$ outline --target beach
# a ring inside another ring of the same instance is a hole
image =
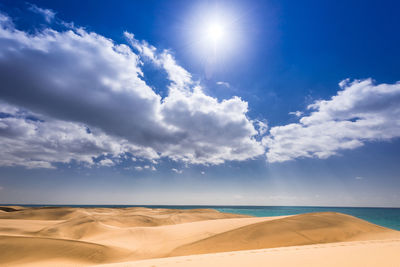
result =
[[[0,208],[0,265],[13,266],[206,266],[397,266],[400,261],[400,232],[370,223],[352,216],[335,212],[321,212],[287,216],[259,217],[219,212],[212,209],[171,209],[131,207],[126,208],[33,207],[4,206]]]

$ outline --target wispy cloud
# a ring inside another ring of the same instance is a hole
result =
[[[183,172],[183,170],[179,170],[175,168],[172,168],[171,170],[176,173],[178,174],[182,174]]]
[[[257,119],[256,124],[258,127],[258,131],[261,136],[265,135],[267,133],[268,129],[268,124],[266,120],[258,120]]]
[[[224,87],[230,88],[230,84],[227,82],[220,81],[216,82],[217,85],[226,86]]]
[[[35,13],[42,15],[46,21],[46,22],[50,23],[55,17],[56,13],[53,11],[49,9],[47,9],[41,8],[33,4],[29,4],[29,10],[30,10]]]
[[[296,111],[294,112],[289,112],[290,115],[293,115],[297,117],[301,117],[303,114],[304,113],[300,111]]]

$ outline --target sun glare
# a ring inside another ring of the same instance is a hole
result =
[[[226,62],[231,55],[238,49],[238,46],[242,44],[243,34],[243,25],[240,24],[241,20],[232,7],[218,7],[206,5],[203,7],[198,7],[194,12],[190,14],[190,18],[184,24],[187,43],[194,55],[207,63],[208,69],[212,69],[211,65],[215,65],[219,62]]]
[[[218,23],[210,23],[207,28],[207,33],[206,31],[207,39],[208,39],[214,43],[215,45],[223,41],[224,33],[224,29],[222,25]]]

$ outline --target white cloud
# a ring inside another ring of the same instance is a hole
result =
[[[201,174],[204,175],[206,173],[203,171],[201,171]]]
[[[30,4],[29,10],[30,10],[35,13],[42,15],[47,22],[50,23],[54,18],[56,13],[53,11],[49,9],[47,9],[41,8],[33,4]]]
[[[0,14],[0,101],[0,151],[0,166],[24,166],[30,168],[53,168],[58,163],[77,162],[93,166],[95,158],[107,156],[98,165],[107,166],[118,164],[120,157],[128,155],[139,161],[145,159],[152,164],[157,164],[157,160],[164,157],[187,164],[218,164],[233,160],[241,161],[258,157],[266,152],[268,162],[280,162],[304,157],[313,158],[327,158],[343,150],[361,147],[366,141],[389,140],[400,136],[400,83],[374,85],[371,80],[353,81],[345,80],[340,83],[342,90],[329,100],[318,101],[308,107],[312,114],[306,116],[300,111],[289,113],[299,117],[299,122],[270,128],[267,137],[268,126],[265,120],[252,120],[248,118],[248,103],[239,97],[222,100],[206,95],[198,81],[194,81],[191,74],[178,64],[169,50],[160,51],[146,42],[136,40],[132,33],[124,33],[130,45],[118,44],[98,34],[73,26],[60,32],[49,28],[33,34],[16,29],[8,16]],[[169,83],[167,95],[163,98],[145,82],[144,64],[152,64],[159,71],[165,73]],[[225,81],[216,83],[226,86]]]
[[[78,123],[61,121],[31,113],[0,102],[0,111],[3,115],[0,119],[0,156],[0,166],[24,166],[28,168],[54,168],[53,163],[68,163],[74,161],[90,166],[94,164],[93,159],[102,155],[107,155],[113,158],[102,159],[98,164],[102,166],[112,166],[120,155],[127,153],[137,154],[144,158],[156,158],[159,156],[154,151],[133,145],[126,140],[109,136],[99,129],[92,128],[89,130],[85,125]]]
[[[30,167],[52,167],[57,162],[67,162],[74,161],[93,164],[93,158],[110,153],[111,159],[115,164],[115,157],[127,153],[153,161],[161,157],[168,157],[174,160],[197,164],[218,164],[232,160],[245,160],[264,154],[264,146],[254,138],[258,133],[253,122],[246,115],[248,110],[247,103],[238,97],[221,101],[205,94],[197,82],[192,81],[191,75],[179,65],[168,51],[160,51],[144,42],[137,41],[132,34],[125,33],[126,37],[139,53],[134,53],[128,45],[118,44],[100,35],[76,27],[62,31],[48,29],[32,34],[14,28],[8,17],[0,20],[0,98],[4,101],[1,106],[33,114],[43,119],[43,123],[20,117],[13,113],[10,118],[1,118],[0,129],[18,129],[19,133],[14,140],[1,137],[0,144],[2,151],[0,165],[20,165]],[[149,60],[161,71],[165,71],[170,81],[168,94],[164,99],[144,82],[141,66]],[[56,156],[56,149],[48,148],[50,138],[52,144],[61,145],[63,149]],[[86,133],[86,125],[91,129],[92,133]],[[88,148],[81,144],[89,143]]]
[[[290,115],[293,115],[297,117],[301,117],[303,114],[304,113],[300,111],[296,111],[294,112],[289,112]]]
[[[97,163],[101,166],[110,167],[115,165],[115,162],[110,159],[106,158],[108,159],[105,159],[101,160]]]
[[[125,36],[132,47],[138,51],[140,55],[149,60],[156,65],[163,68],[167,73],[168,79],[172,82],[169,87],[170,90],[176,89],[185,92],[191,87],[189,87],[193,82],[190,73],[185,70],[185,69],[178,65],[172,55],[166,50],[158,54],[156,47],[152,46],[145,41],[139,41],[134,38],[134,34],[128,32],[124,32],[124,36]]]
[[[222,163],[226,160],[243,160],[248,159],[263,153],[264,149],[260,143],[255,140],[254,136],[258,134],[253,124],[246,116],[248,108],[247,103],[236,97],[226,100],[220,102],[216,99],[205,95],[199,87],[195,87],[193,92],[189,94],[175,90],[164,101],[162,112],[165,122],[185,132],[185,138],[181,139],[180,145],[173,144],[162,154],[173,159],[191,163]]]
[[[145,166],[135,166],[134,169],[138,171],[147,170],[155,171],[157,170],[156,167],[151,165],[152,166],[148,165],[143,165]]]
[[[351,83],[347,79],[339,84],[343,90],[329,100],[318,101],[307,108],[314,111],[308,116],[303,116],[298,123],[294,123],[283,126],[271,127],[269,136],[264,137],[263,142],[268,148],[266,155],[269,162],[281,162],[298,158],[319,158],[323,159],[338,154],[340,150],[353,149],[362,146],[365,142],[372,141],[387,140],[400,137],[400,83],[375,85],[371,79],[357,80]]]
[[[227,82],[225,82],[220,81],[216,82],[217,85],[226,86],[224,87],[230,88],[230,84]]]
[[[356,180],[360,180],[365,179],[363,177],[359,176],[355,177]]]
[[[139,40],[135,39],[134,34],[125,31],[124,34],[130,45],[135,49],[141,54],[145,56],[146,58],[151,60],[157,63],[157,64],[161,64],[157,58],[156,60],[156,51],[157,49],[153,46],[152,46],[145,41],[141,41],[141,43]]]
[[[175,168],[172,168],[171,170],[176,173],[178,174],[182,174],[183,172],[183,170],[179,170]]]
[[[257,127],[258,125],[258,129],[259,135],[265,135],[267,133],[268,129],[268,124],[266,120],[261,121],[259,120],[257,121],[256,122]]]

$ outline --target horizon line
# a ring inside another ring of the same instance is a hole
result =
[[[307,205],[213,205],[191,204],[47,204],[49,203],[43,204],[21,204],[14,203],[4,204],[0,203],[0,206],[39,206],[43,207],[72,206],[121,206],[144,207],[149,207],[153,206],[164,207],[185,207],[189,206],[196,207],[306,207],[329,208],[389,208],[400,209],[400,206],[396,207],[392,206],[328,206],[330,205],[325,206],[315,205],[317,206]]]

